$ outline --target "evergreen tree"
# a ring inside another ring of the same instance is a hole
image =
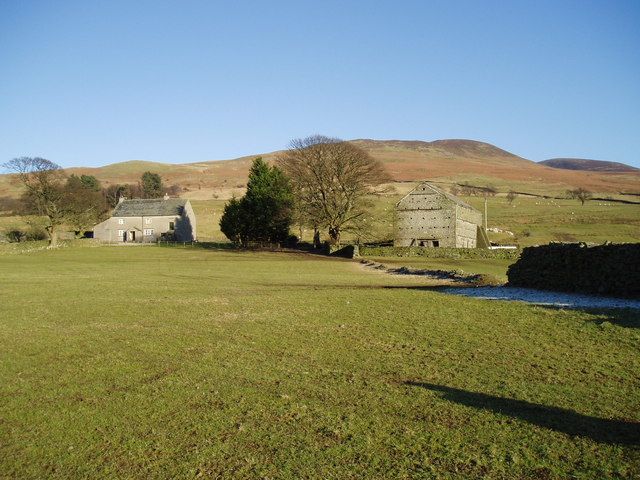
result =
[[[94,191],[101,191],[102,188],[99,180],[95,176],[89,175],[84,175],[84,174],[79,177],[81,182],[84,187]]]
[[[146,171],[148,172],[144,172],[141,178],[140,185],[142,189],[143,195],[146,198],[160,198],[163,194],[163,186],[161,178],[159,174]]]
[[[243,213],[241,205],[241,201],[234,197],[225,205],[222,216],[219,223],[222,233],[237,246],[246,246],[246,237],[242,215]]]
[[[255,159],[251,168],[245,196],[238,200],[234,198],[226,206],[220,222],[221,229],[226,236],[235,243],[245,246],[249,241],[262,242],[282,242],[287,238],[292,221],[293,203],[293,194],[288,178],[276,167],[271,167],[260,157]]]

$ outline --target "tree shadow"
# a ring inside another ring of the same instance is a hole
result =
[[[193,226],[189,217],[184,215],[176,219],[175,224],[174,236],[176,241],[183,242],[192,242],[195,238],[195,232]]]
[[[596,318],[587,321],[604,327],[607,322],[619,326],[627,328],[640,328],[640,310],[629,308],[610,308],[606,309],[598,308],[588,308],[582,307],[578,308],[571,308],[574,310],[586,313],[596,317]],[[558,310],[560,307],[548,306],[543,307],[554,310]]]
[[[447,293],[442,291],[443,289],[453,287],[449,283],[444,285],[418,285],[420,286],[412,285],[383,285],[378,288],[394,290],[395,289],[406,290],[429,291],[441,293]]]
[[[569,435],[589,438],[600,443],[630,445],[640,445],[640,422],[604,419],[580,414],[571,410],[531,403],[526,401],[504,398],[425,382],[407,381],[403,384],[443,393],[443,399],[463,405],[486,410],[520,419],[532,424]]]

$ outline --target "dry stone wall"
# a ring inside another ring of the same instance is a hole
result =
[[[517,259],[521,251],[518,249],[498,249],[494,250],[486,249],[464,248],[431,248],[409,247],[373,246],[360,246],[359,251],[359,255],[363,257],[416,257],[439,258],[464,259]]]
[[[542,246],[524,248],[518,262],[510,266],[507,273],[510,286],[524,287],[569,292],[576,292],[628,297],[640,297],[640,244],[608,244],[596,246],[589,246],[585,244],[566,244],[556,243]]]

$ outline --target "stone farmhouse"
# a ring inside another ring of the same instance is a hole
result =
[[[160,239],[173,240],[183,242],[193,241],[197,240],[196,229],[196,218],[192,207],[189,201],[184,199],[170,198],[166,194],[164,198],[156,199],[133,199],[129,200],[121,198],[110,218],[95,226],[93,230],[93,237],[101,241],[112,243],[139,243],[154,242]]]
[[[396,204],[396,228],[394,246],[437,247],[470,248],[488,248],[490,244],[482,224],[483,216],[480,212],[456,197],[431,184],[424,182],[419,185]]]

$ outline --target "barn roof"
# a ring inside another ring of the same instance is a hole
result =
[[[457,197],[428,182],[422,182],[411,191],[396,204],[398,207],[403,200],[411,195],[424,195],[439,194],[444,196],[452,202],[465,208],[477,211],[476,209]]]
[[[161,199],[138,199],[124,200],[115,207],[112,217],[130,217],[153,216],[176,216],[181,215],[188,200],[182,199]]]

